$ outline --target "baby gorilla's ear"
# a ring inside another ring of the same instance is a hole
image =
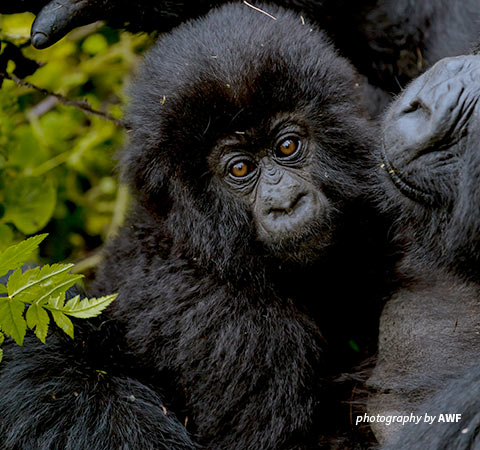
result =
[[[170,167],[170,161],[160,152],[145,153],[142,146],[140,145],[134,140],[127,145],[121,156],[119,166],[122,181],[132,187],[137,193],[141,193],[145,199],[150,198],[156,202],[167,193],[167,186],[172,176],[172,171]]]

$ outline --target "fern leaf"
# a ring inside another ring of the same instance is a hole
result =
[[[23,341],[25,336],[27,326],[23,314],[25,307],[24,303],[5,297],[0,297],[0,328],[4,333],[13,338],[18,345],[23,345]]]
[[[92,299],[85,298],[80,301],[80,296],[76,296],[67,302],[64,307],[62,311],[66,314],[78,318],[89,318],[97,316],[109,305],[110,305],[117,296],[117,294],[112,294],[114,295],[110,295],[98,298],[90,298]]]
[[[64,314],[60,311],[55,310],[51,310],[51,313],[54,320],[58,327],[62,329],[69,337],[73,339],[74,337],[74,330],[73,325],[70,319]]]
[[[45,238],[48,234],[43,234],[34,236],[13,246],[9,247],[0,253],[0,276],[4,275],[11,270],[17,269],[28,260],[28,259],[33,252]]]
[[[67,273],[72,265],[55,264],[53,265],[47,265],[28,270],[22,274],[18,268],[10,277],[7,284],[7,288],[9,296],[25,303],[31,304],[35,303],[41,305],[47,302],[51,296],[60,296],[64,295],[66,291],[82,278],[82,275],[75,275]]]
[[[50,320],[48,314],[43,307],[36,304],[32,304],[27,310],[26,315],[26,321],[28,328],[33,329],[35,328],[35,335],[39,338],[42,343],[45,343],[46,338],[49,324]]]

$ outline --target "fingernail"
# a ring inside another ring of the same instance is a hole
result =
[[[40,49],[47,47],[49,44],[48,40],[48,36],[45,33],[41,32],[35,32],[31,39],[32,44],[35,48]]]

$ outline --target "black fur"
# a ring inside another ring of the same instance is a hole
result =
[[[31,450],[36,449],[149,449],[153,450],[190,449],[195,448],[183,425],[168,408],[159,389],[148,384],[139,382],[133,369],[129,377],[130,367],[135,368],[138,363],[129,360],[121,343],[122,332],[109,322],[88,323],[79,321],[76,325],[76,336],[73,343],[68,337],[56,334],[49,336],[47,348],[32,338],[26,339],[23,347],[5,345],[5,358],[2,362],[0,388],[2,414],[0,443],[3,449]]]
[[[0,440],[3,449],[68,448],[108,449],[158,448],[259,449],[358,448],[363,444],[350,428],[349,411],[340,402],[351,398],[351,386],[337,388],[331,380],[369,355],[376,340],[379,272],[382,265],[373,237],[383,236],[375,227],[363,189],[372,167],[373,131],[360,106],[362,87],[352,67],[337,55],[321,32],[294,14],[272,7],[276,20],[238,4],[212,12],[206,18],[182,25],[164,38],[149,52],[131,91],[132,100],[127,117],[131,140],[121,159],[121,168],[135,195],[135,204],[127,225],[107,248],[106,259],[91,294],[119,292],[119,296],[97,325],[83,325],[75,343],[50,335],[45,349],[29,346],[5,351],[13,358],[0,366]],[[298,170],[291,159],[283,162],[325,198],[321,227],[306,225],[290,230],[290,244],[262,237],[257,222],[256,204],[230,187],[215,161],[218,149],[241,151],[257,161],[271,160],[278,120],[299,129],[306,154]],[[355,341],[360,351],[355,351],[348,341]]]

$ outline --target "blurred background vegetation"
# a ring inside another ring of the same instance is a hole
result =
[[[139,60],[139,55],[152,43],[153,38],[146,35],[134,35],[95,24],[75,30],[59,42],[46,50],[36,50],[29,45],[30,26],[35,16],[28,14],[0,15],[0,190],[0,251],[9,245],[41,231],[50,234],[41,246],[38,261],[43,263],[62,261],[77,262],[77,271],[88,273],[99,261],[99,249],[106,238],[116,230],[122,219],[128,202],[128,196],[124,187],[119,186],[115,170],[115,155],[124,143],[125,132],[119,124],[104,117],[88,114],[81,109],[63,104],[54,93],[83,105],[85,99],[90,107],[120,121],[125,100],[124,85]],[[23,80],[49,92],[43,92],[21,81]]]

